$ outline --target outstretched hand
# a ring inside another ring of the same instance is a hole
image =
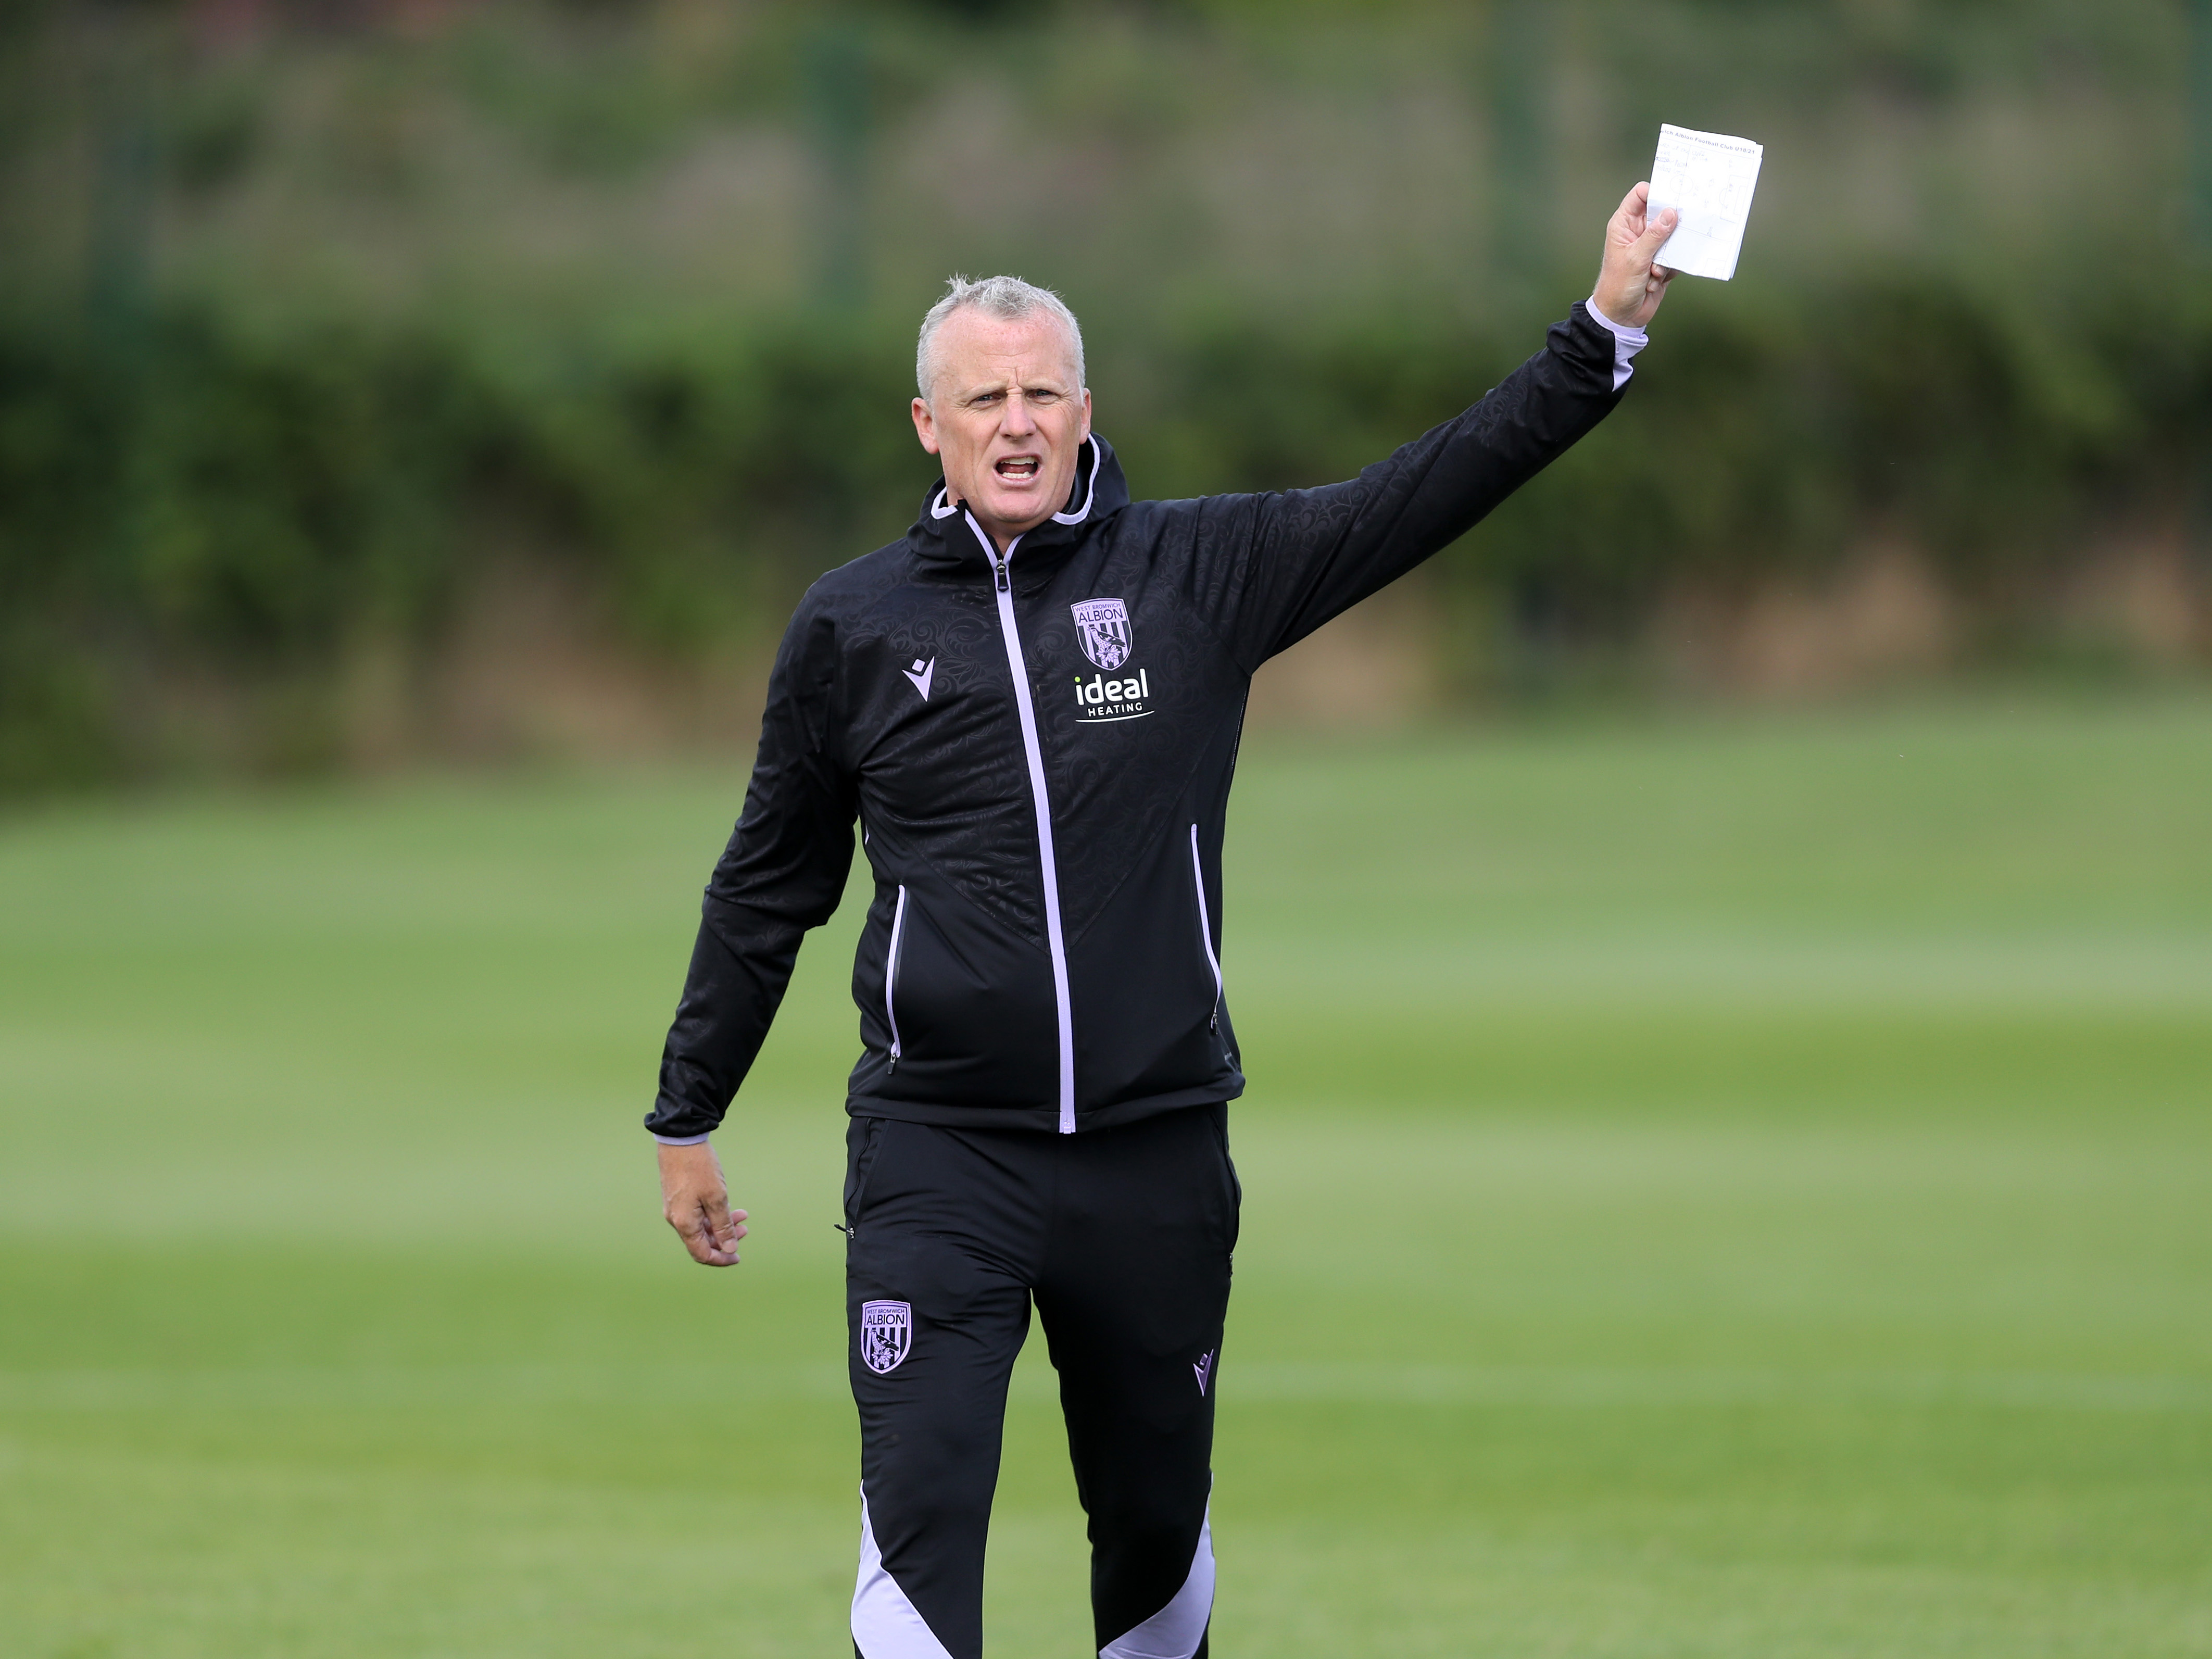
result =
[[[1654,263],[1655,257],[1675,228],[1680,216],[1672,209],[1664,209],[1656,215],[1648,215],[1650,185],[1641,181],[1630,191],[1607,226],[1601,268],[1593,295],[1597,307],[1611,321],[1626,327],[1644,328],[1655,315],[1675,273]]]
[[[693,1259],[702,1265],[727,1267],[738,1262],[737,1243],[746,1235],[746,1212],[730,1210],[723,1174],[711,1144],[703,1142],[689,1146],[660,1146],[659,1156],[665,1217],[684,1242]]]

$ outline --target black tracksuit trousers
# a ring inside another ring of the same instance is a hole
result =
[[[861,1659],[981,1659],[985,1541],[1000,1462],[1006,1391],[1035,1300],[1057,1374],[1079,1499],[1088,1517],[1096,1644],[1106,1659],[1202,1659],[1212,1604],[1213,1565],[1207,1516],[1214,1391],[1241,1196],[1228,1152],[1225,1105],[1181,1109],[1122,1127],[1066,1135],[1023,1130],[954,1129],[868,1117],[850,1123],[846,1193],[850,1374],[862,1430],[863,1540],[851,1630]]]

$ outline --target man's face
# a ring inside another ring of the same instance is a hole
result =
[[[934,338],[936,373],[930,399],[915,398],[911,411],[924,450],[940,457],[951,496],[964,504],[1001,546],[1061,510],[1070,495],[1081,447],[1090,434],[1091,398],[1077,380],[1070,339],[1062,324],[1048,313],[1012,321],[967,308],[948,316]]]

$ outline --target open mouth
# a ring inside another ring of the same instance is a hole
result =
[[[1041,470],[1041,459],[1034,455],[1020,455],[1004,458],[994,463],[994,471],[1000,477],[1010,482],[1024,483],[1035,480]]]

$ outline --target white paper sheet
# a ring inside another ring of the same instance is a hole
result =
[[[1662,125],[1650,179],[1650,212],[1673,206],[1682,218],[1657,257],[1657,264],[1680,272],[1726,281],[1734,274],[1763,155],[1763,146],[1745,139]]]

